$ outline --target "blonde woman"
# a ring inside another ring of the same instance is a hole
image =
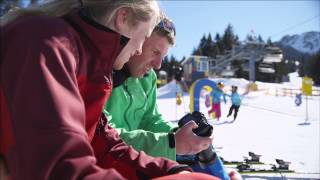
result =
[[[112,69],[121,69],[131,56],[140,54],[142,45],[145,39],[150,36],[152,30],[158,21],[159,9],[157,2],[148,0],[58,0],[26,9],[11,11],[1,19],[0,96],[0,153],[4,158],[12,179],[36,180],[53,179],[65,180],[78,179],[121,179],[126,178],[137,179],[141,176],[151,178],[173,173],[189,171],[188,167],[160,158],[152,158],[126,145],[119,137],[115,130],[106,125],[106,120],[101,114],[103,106],[107,100],[112,89]],[[99,166],[101,162],[111,162],[105,167]]]

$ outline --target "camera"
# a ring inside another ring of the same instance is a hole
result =
[[[208,124],[207,120],[204,115],[200,112],[196,111],[195,110],[192,114],[190,113],[187,114],[180,119],[178,123],[179,127],[181,127],[188,123],[188,122],[193,120],[198,126],[195,130],[194,128],[193,131],[196,135],[203,137],[207,137],[211,136],[213,129],[213,127],[209,124]]]
[[[207,120],[204,115],[201,112],[195,111],[191,114],[189,113],[184,116],[180,119],[178,123],[179,127],[180,128],[190,121],[193,120],[198,126],[197,128],[192,130],[196,135],[203,137],[207,137],[211,136],[213,129],[212,125],[208,124]],[[202,166],[206,166],[209,165],[214,164],[217,156],[211,145],[207,148],[208,149],[202,151],[197,154],[196,155],[196,160],[200,162]]]

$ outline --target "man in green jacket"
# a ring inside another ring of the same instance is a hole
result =
[[[172,22],[165,18],[155,27],[152,34],[145,42],[142,48],[142,55],[133,56],[121,71],[114,71],[114,88],[110,97],[104,109],[104,113],[108,118],[108,123],[118,131],[122,139],[128,144],[132,146],[137,150],[141,150],[152,156],[159,157],[165,157],[176,161],[176,155],[192,155],[208,148],[212,141],[212,137],[200,137],[194,134],[191,130],[197,127],[195,122],[191,121],[176,131],[177,127],[171,123],[164,120],[158,110],[156,101],[157,97],[156,92],[157,87],[156,84],[157,77],[153,69],[160,69],[162,60],[167,53],[169,48],[174,45],[175,39],[175,29]],[[225,169],[221,165],[220,172],[220,179],[228,179]]]
[[[122,70],[114,72],[114,89],[105,107],[104,113],[107,115],[110,125],[117,129],[122,139],[137,150],[142,150],[151,156],[160,157],[166,157],[176,161],[176,154],[195,154],[203,150],[208,148],[212,141],[212,137],[200,137],[195,135],[191,130],[197,127],[196,123],[191,122],[174,133],[172,132],[176,127],[172,123],[166,122],[158,111],[156,101],[157,97],[156,92],[157,87],[156,82],[157,78],[155,72],[151,69],[160,69],[162,60],[167,53],[169,48],[174,45],[175,39],[175,30],[172,22],[164,18],[154,30],[151,36],[144,43],[141,55],[132,57]]]

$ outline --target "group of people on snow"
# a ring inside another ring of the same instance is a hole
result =
[[[237,117],[238,112],[241,104],[241,97],[238,92],[238,87],[234,85],[231,86],[231,94],[227,94],[223,91],[224,85],[224,83],[222,82],[218,82],[217,84],[217,88],[213,89],[211,93],[210,94],[212,98],[212,103],[211,108],[208,112],[209,117],[212,116],[218,120],[218,122],[221,116],[221,99],[223,98],[224,103],[226,104],[226,96],[229,96],[231,100],[231,107],[229,108],[229,112],[227,116],[228,117],[232,115],[232,114],[234,110],[234,116],[233,121],[235,121]]]

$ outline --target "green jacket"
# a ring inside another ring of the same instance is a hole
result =
[[[121,85],[113,89],[112,93],[104,109],[104,113],[107,115],[109,124],[118,131],[122,139],[128,144],[132,146],[137,150],[142,150],[151,156],[160,157],[165,157],[176,161],[176,148],[169,148],[169,141],[168,132],[171,132],[175,126],[169,122],[165,122],[158,110],[156,102],[157,97],[156,92],[157,88],[156,83],[157,78],[155,73],[152,69],[147,77],[141,78],[129,78]]]

